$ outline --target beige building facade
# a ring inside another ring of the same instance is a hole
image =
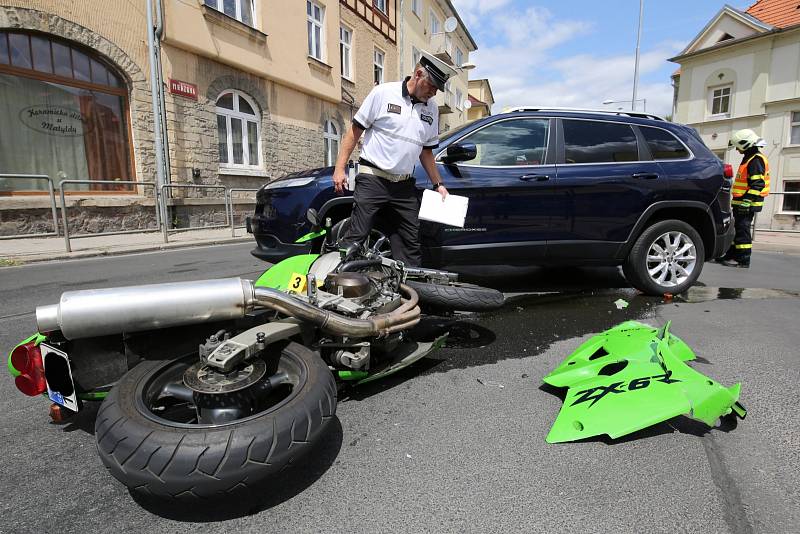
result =
[[[468,110],[468,120],[473,121],[491,115],[491,108],[495,101],[493,95],[490,84],[488,79],[479,79],[475,80],[469,80],[468,91],[470,102],[470,107]]]
[[[358,106],[380,75],[386,81],[398,79],[396,0],[160,0],[164,31],[160,42],[169,176],[169,224],[180,228],[225,222],[222,188],[254,189],[273,178],[302,169],[332,164],[342,135]],[[0,135],[0,174],[48,175],[58,188],[63,179],[83,182],[63,185],[76,207],[68,209],[71,234],[155,228],[153,186],[127,182],[155,182],[156,164],[145,0],[115,3],[113,11],[105,1],[0,0],[0,95],[11,121]],[[0,177],[0,235],[28,234],[52,228],[45,181]],[[238,217],[253,210],[252,193],[234,201]]]
[[[772,192],[757,219],[757,227],[781,230],[800,230],[800,195],[780,194],[800,191],[800,12],[796,13],[796,2],[761,1],[744,12],[725,5],[679,56],[670,59],[680,65],[680,71],[673,76],[675,88],[674,120],[696,128],[706,144],[722,159],[737,168],[742,157],[727,145],[733,132],[745,128],[752,129],[766,140],[763,150],[770,162]]]
[[[468,118],[468,111],[464,104],[468,99],[468,69],[461,66],[469,63],[469,54],[477,49],[477,45],[460,17],[451,0],[401,0],[402,13],[400,23],[398,47],[399,53],[399,69],[402,77],[409,76],[420,57],[420,51],[426,50],[457,70],[458,74],[450,79],[444,92],[439,92],[435,98],[439,106],[440,120],[440,131],[444,132],[466,122]],[[450,17],[455,18],[456,26],[453,31],[446,31],[445,24]]]

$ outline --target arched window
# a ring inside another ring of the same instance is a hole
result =
[[[235,90],[229,90],[222,93],[217,100],[216,109],[218,132],[218,149],[220,166],[231,168],[255,168],[260,166],[260,115],[254,102],[247,95]]]
[[[340,139],[338,129],[336,125],[333,121],[329,120],[325,122],[323,138],[324,139],[325,161],[325,166],[331,166],[335,165],[339,149],[339,143]]]
[[[112,65],[88,48],[46,34],[3,29],[0,33],[0,118],[0,165],[3,173],[47,175],[57,184],[63,179],[132,181],[131,152],[128,131],[128,99],[125,84]],[[0,179],[0,192],[9,193],[47,190],[43,180]],[[132,184],[86,184],[71,188],[87,191],[134,191]]]

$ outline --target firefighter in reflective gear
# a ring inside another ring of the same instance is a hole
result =
[[[732,190],[732,206],[734,219],[735,235],[733,243],[725,255],[717,261],[726,265],[746,268],[750,266],[750,262],[752,246],[751,227],[755,213],[762,211],[764,197],[768,196],[770,184],[769,164],[767,158],[758,150],[765,145],[765,141],[750,129],[736,131],[729,142],[729,146],[735,147],[737,151],[744,155],[736,175]]]

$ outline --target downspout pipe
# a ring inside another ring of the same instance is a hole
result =
[[[146,0],[146,10],[148,46],[150,69],[150,78],[153,124],[153,131],[155,148],[157,196],[160,200],[160,210],[164,242],[168,241],[168,234],[166,202],[161,194],[164,190],[163,187],[166,183],[166,177],[163,144],[163,130],[161,108],[161,101],[160,67],[156,50],[156,29],[153,23],[153,0]]]
[[[161,107],[162,130],[163,134],[162,141],[164,157],[165,179],[165,183],[171,183],[171,166],[169,156],[169,147],[168,128],[166,120],[166,108],[164,88],[166,84],[164,83],[161,56],[161,42],[163,38],[164,29],[163,10],[163,0],[155,0],[156,15],[155,48],[157,64],[157,71],[159,78],[159,92]]]

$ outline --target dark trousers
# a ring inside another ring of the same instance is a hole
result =
[[[732,259],[740,263],[749,264],[752,248],[751,227],[755,213],[751,208],[746,211],[742,210],[738,210],[734,208],[734,224],[735,232],[734,241],[724,257],[727,259]]]
[[[351,218],[350,228],[342,240],[344,244],[365,241],[375,224],[377,214],[382,207],[381,220],[387,226],[382,229],[389,234],[393,258],[411,266],[419,266],[422,260],[421,256],[419,236],[419,201],[414,179],[409,179],[396,183],[373,175],[357,174],[356,185],[353,197],[355,202]]]

